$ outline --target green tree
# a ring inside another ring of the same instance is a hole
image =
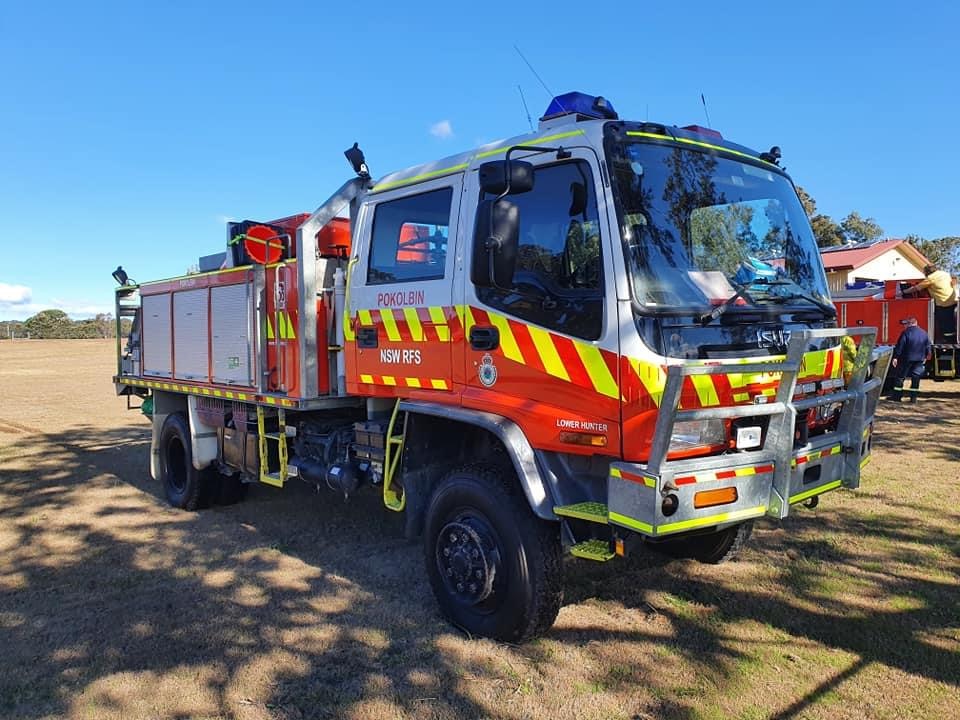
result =
[[[910,243],[926,257],[931,263],[953,275],[960,275],[960,236],[947,236],[935,239],[929,240],[916,235],[908,235],[906,239]]]
[[[855,243],[872,241],[879,238],[883,234],[883,230],[873,218],[862,218],[857,211],[852,211],[841,223],[841,227],[844,235],[847,242]]]
[[[69,337],[73,324],[65,312],[55,309],[49,309],[40,312],[27,319],[24,324],[27,331],[32,338],[58,338]]]
[[[815,200],[801,187],[797,186],[797,192],[804,210],[809,218],[816,242],[819,247],[830,247],[842,245],[844,241],[844,232],[842,227],[835,222],[832,218],[817,211]]]

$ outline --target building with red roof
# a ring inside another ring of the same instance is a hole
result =
[[[912,280],[924,278],[923,269],[929,262],[925,256],[904,239],[886,239],[884,240],[825,248],[820,249],[831,292],[841,291],[849,284],[862,280]]]

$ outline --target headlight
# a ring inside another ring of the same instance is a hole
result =
[[[727,435],[723,420],[719,419],[696,421],[685,421],[674,423],[669,452],[682,451],[700,447],[727,444]]]

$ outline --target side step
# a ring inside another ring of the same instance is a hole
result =
[[[606,504],[597,502],[582,502],[577,504],[562,506],[556,506],[552,509],[556,515],[560,516],[573,518],[601,524],[609,524],[608,513],[608,509]]]
[[[611,550],[608,542],[600,539],[591,539],[578,543],[570,548],[571,555],[582,558],[602,562],[609,561],[615,557],[615,553]]]

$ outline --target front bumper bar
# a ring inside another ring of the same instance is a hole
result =
[[[891,358],[891,348],[875,348],[876,329],[868,328],[806,330],[793,334],[784,361],[744,365],[676,365],[669,368],[648,464],[612,462],[608,477],[608,521],[652,538],[733,524],[761,516],[786,518],[792,505],[841,487],[858,488],[861,469],[869,459],[873,418]],[[711,457],[671,461],[666,459],[676,421],[762,416],[770,416],[763,449]],[[688,375],[721,374],[732,372],[780,373],[777,395],[769,403],[694,410],[678,410],[682,379]],[[844,336],[863,336],[845,389],[809,398],[794,399],[798,372],[811,340]],[[794,429],[798,413],[822,405],[843,403],[836,429],[816,437],[801,448],[794,447]],[[699,493],[736,487],[736,499],[718,506],[696,508],[695,499]]]

